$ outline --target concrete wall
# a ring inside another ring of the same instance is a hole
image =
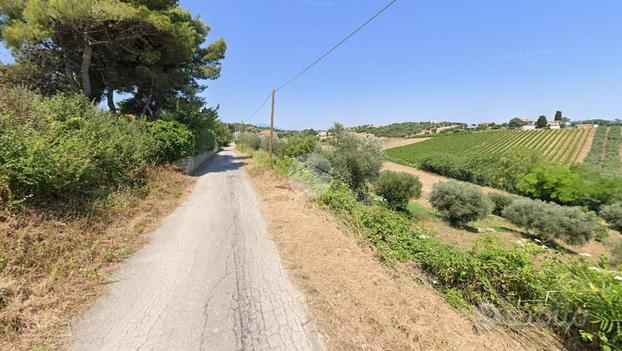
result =
[[[214,149],[214,150],[205,152],[194,156],[181,159],[177,162],[177,166],[183,173],[187,174],[191,174],[218,151],[218,148]]]

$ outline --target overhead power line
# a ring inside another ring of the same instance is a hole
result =
[[[321,61],[339,47],[356,34],[360,31],[377,17],[385,11],[398,0],[391,0],[382,8],[378,11],[372,16],[360,25],[353,31],[324,53],[318,58],[280,86],[274,90],[277,92],[284,88],[291,83],[297,79],[306,72]],[[261,104],[248,118],[248,121],[257,114],[269,100],[272,94],[269,94],[266,98]]]
[[[394,4],[398,0],[391,0],[390,2],[359,26],[335,45],[318,58],[279,87],[276,90],[277,92],[285,87],[301,76],[303,74],[330,54],[349,39],[361,30],[368,24]]]

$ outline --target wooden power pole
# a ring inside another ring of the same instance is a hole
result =
[[[274,117],[275,101],[275,89],[273,89],[272,92],[272,101],[271,114],[270,125],[269,146],[269,157],[272,158],[273,140]]]

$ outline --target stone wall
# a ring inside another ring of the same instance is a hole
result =
[[[216,153],[218,150],[216,147],[216,149],[199,154],[194,156],[181,159],[177,161],[177,165],[180,170],[186,174],[193,174],[199,167]]]

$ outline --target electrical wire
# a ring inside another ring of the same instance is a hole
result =
[[[317,64],[352,37],[360,31],[367,25],[394,4],[398,0],[390,0],[387,4],[345,37],[318,58],[295,75],[277,88],[275,91],[276,93],[287,86],[297,79],[310,69]],[[248,118],[249,121],[262,109],[271,97],[271,92],[266,99],[262,103]]]
[[[321,61],[335,50],[360,31],[368,24],[394,4],[398,0],[391,0],[390,2],[359,26],[353,31],[331,48],[322,55],[317,59],[287,81],[276,89],[277,92],[285,87],[294,81],[311,68],[315,65]]]

